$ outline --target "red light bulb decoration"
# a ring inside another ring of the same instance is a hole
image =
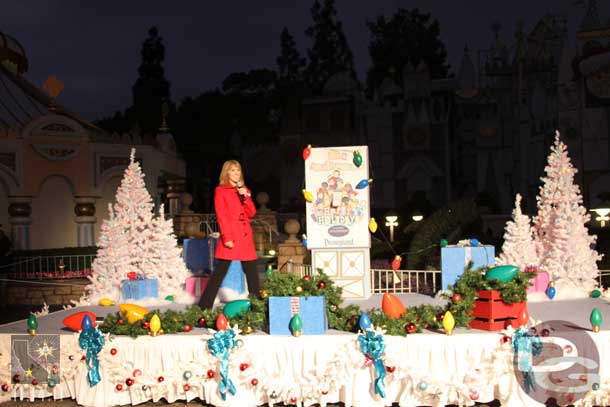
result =
[[[220,313],[217,318],[216,322],[216,326],[217,330],[221,331],[225,331],[227,329],[228,325],[228,321],[226,317],[223,313]]]
[[[309,144],[308,146],[303,149],[302,154],[303,160],[307,160],[311,153],[311,145]]]
[[[393,271],[397,271],[400,267],[402,259],[401,256],[398,255],[397,254],[391,264]]]

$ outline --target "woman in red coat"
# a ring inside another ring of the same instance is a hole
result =
[[[246,275],[249,293],[258,293],[260,287],[258,273],[256,266],[257,255],[254,246],[252,229],[250,224],[252,217],[256,214],[256,209],[252,201],[250,190],[244,186],[242,170],[238,161],[230,160],[224,162],[219,179],[219,184],[215,190],[214,202],[217,219],[220,229],[220,239],[217,246],[215,256],[218,261],[218,266],[212,274],[205,290],[200,300],[199,304],[202,309],[212,308],[216,295],[232,261],[239,260]]]

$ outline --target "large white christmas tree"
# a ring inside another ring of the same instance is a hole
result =
[[[502,247],[502,252],[496,260],[496,264],[501,265],[517,265],[522,272],[527,266],[539,266],[539,260],[533,238],[533,230],[529,216],[522,213],[521,206],[521,202],[522,198],[520,194],[517,194],[515,200],[515,207],[513,211],[512,220],[507,223],[504,236],[504,243]]]
[[[135,159],[135,149],[132,149],[129,164],[116,194],[116,202],[109,206],[109,218],[103,222],[98,243],[99,248],[92,267],[91,283],[85,288],[85,296],[80,303],[97,304],[102,297],[115,301],[120,301],[120,281],[127,279],[128,273],[133,272],[146,278],[158,280],[159,296],[156,302],[164,302],[166,296],[171,295],[176,302],[192,303],[194,299],[184,291],[184,282],[190,274],[181,257],[173,231],[172,220],[165,219],[162,206],[158,217],[154,217],[152,199],[145,186],[144,177],[139,164]],[[155,303],[150,298],[146,303]]]
[[[589,234],[585,224],[591,218],[582,204],[582,198],[578,186],[574,182],[574,177],[577,171],[571,163],[565,144],[561,142],[558,131],[545,168],[546,176],[542,177],[543,184],[537,199],[538,212],[534,220],[536,246],[538,255],[541,260],[541,269],[548,272],[557,289],[558,297],[579,293],[586,295],[595,287],[598,274],[597,262],[601,257],[594,248],[596,237]]]

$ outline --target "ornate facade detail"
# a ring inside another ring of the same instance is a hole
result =
[[[11,217],[29,217],[31,214],[31,207],[29,203],[23,202],[14,202],[10,204],[8,208],[8,212]]]
[[[14,174],[16,171],[16,154],[14,153],[8,153],[0,152],[0,165],[2,165],[10,169]]]
[[[76,131],[72,128],[64,124],[60,123],[52,123],[42,127],[42,131],[43,130],[58,132],[72,132]]]
[[[87,217],[94,216],[96,212],[95,204],[93,203],[77,203],[74,208],[74,212],[76,216],[81,217]]]
[[[77,145],[70,145],[48,144],[33,144],[32,147],[40,154],[44,157],[50,160],[55,161],[67,160],[71,159],[79,153],[80,147]]]

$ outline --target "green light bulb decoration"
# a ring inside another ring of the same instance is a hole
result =
[[[592,326],[592,331],[594,332],[598,332],[600,331],[600,327],[602,323],[602,315],[598,308],[594,308],[591,313],[590,317],[590,321]]]
[[[291,319],[290,323],[290,327],[292,332],[293,337],[297,337],[301,336],[302,332],[302,320],[299,314],[295,314]]]
[[[36,331],[38,327],[38,322],[36,317],[34,314],[30,314],[27,321],[28,333],[31,335],[36,335]]]
[[[267,267],[265,274],[265,277],[268,278],[270,277],[273,272],[273,269],[271,264],[268,264]]]

